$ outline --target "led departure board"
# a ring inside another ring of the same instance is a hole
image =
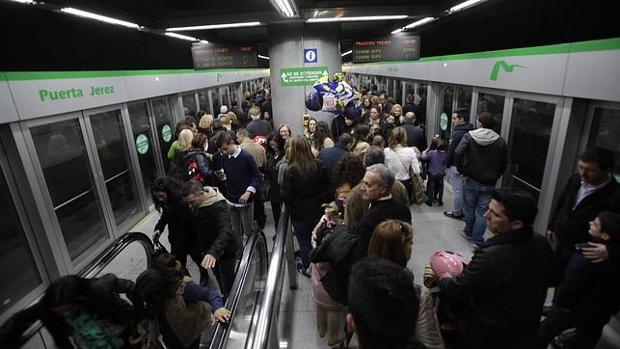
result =
[[[420,36],[416,35],[398,36],[399,35],[386,38],[366,40],[357,40],[353,42],[353,63],[363,63],[385,61],[416,60],[420,58]]]
[[[228,45],[208,43],[196,43],[192,45],[192,56],[195,69],[224,68],[231,68],[258,67],[256,46],[252,44]]]

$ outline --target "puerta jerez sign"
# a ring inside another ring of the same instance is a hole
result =
[[[365,40],[357,40],[353,42],[353,63],[364,63],[384,61],[395,61],[416,60],[420,58],[420,36],[416,35],[397,35],[386,38]]]
[[[192,46],[192,54],[194,69],[225,68],[249,68],[258,66],[256,46],[253,44],[238,44],[240,45],[231,44],[225,45],[209,43],[194,43]]]

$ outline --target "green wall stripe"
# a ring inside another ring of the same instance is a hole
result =
[[[357,66],[383,64],[395,64],[446,61],[493,58],[516,56],[527,56],[551,54],[561,54],[610,50],[620,49],[620,38],[605,39],[540,46],[489,51],[439,56],[421,58],[417,61],[400,61],[378,62],[361,64]],[[117,70],[95,71],[43,71],[5,72],[5,80],[10,81],[45,80],[56,79],[88,78],[96,78],[153,75],[176,74],[188,74],[192,73],[201,74],[224,72],[237,72],[247,70],[260,70],[265,68],[219,68],[206,70],[182,69],[142,70]]]
[[[219,69],[200,70],[188,69],[135,70],[122,70],[100,71],[35,71],[13,72],[5,72],[8,81],[48,80],[63,79],[88,78],[102,78],[113,77],[136,76],[161,75],[174,74],[203,74],[223,72],[229,72],[233,71],[240,72],[247,70],[259,70],[265,68],[223,68]]]

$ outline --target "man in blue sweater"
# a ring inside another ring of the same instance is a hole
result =
[[[217,140],[217,146],[223,152],[222,162],[222,166],[226,175],[226,189],[224,194],[230,213],[234,232],[241,242],[244,232],[247,237],[252,233],[253,213],[253,198],[259,189],[260,177],[259,170],[253,157],[234,143],[234,137],[228,133],[222,133]]]

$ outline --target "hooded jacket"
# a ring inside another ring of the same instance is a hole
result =
[[[467,132],[455,150],[454,161],[459,173],[471,178],[478,182],[488,185],[494,186],[499,178],[504,172],[507,166],[506,143],[503,138],[494,131],[486,128],[481,128]]]
[[[225,199],[218,189],[214,187],[205,187],[204,199],[201,205],[196,209],[194,209],[194,217],[193,222],[200,248],[203,253],[211,255],[216,259],[225,258],[234,258],[240,246],[240,243],[234,234],[232,229],[231,220]]]
[[[470,123],[465,123],[454,127],[449,144],[448,150],[447,167],[455,166],[454,159],[454,153],[457,147],[460,143],[462,139],[465,134],[473,129],[473,125]]]

